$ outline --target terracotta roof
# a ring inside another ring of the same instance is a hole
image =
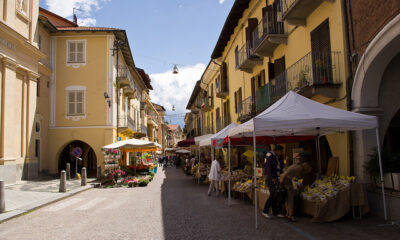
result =
[[[151,80],[148,74],[146,74],[146,73],[143,69],[139,68],[136,67],[136,69],[142,78],[145,84],[148,89],[153,90],[151,83]]]
[[[178,129],[179,127],[179,125],[177,124],[173,124],[175,125],[168,125],[169,130],[174,131]]]
[[[39,8],[39,14],[47,17],[50,22],[56,27],[78,27],[78,25],[73,22],[58,15],[40,7]]]
[[[152,103],[155,108],[158,112],[165,112],[166,111],[164,107],[158,104],[154,103]]]
[[[211,56],[212,59],[216,59],[222,56],[223,50],[224,52],[225,47],[230,39],[231,35],[233,34],[238,22],[242,17],[244,11],[248,8],[250,0],[235,0],[235,1],[223,27],[216,45]]]
[[[83,27],[78,26],[80,27],[57,27],[58,30],[63,31],[108,31],[123,30],[121,29],[114,28],[102,27],[94,27],[86,26],[88,27],[82,26]]]

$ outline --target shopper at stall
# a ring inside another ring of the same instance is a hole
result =
[[[272,217],[269,213],[270,208],[272,208],[272,212],[273,216],[284,217],[281,213],[280,210],[281,203],[280,198],[281,193],[278,178],[280,174],[281,170],[281,165],[278,156],[282,156],[283,146],[277,145],[274,150],[267,153],[266,156],[264,166],[264,172],[266,176],[266,184],[268,187],[270,192],[270,196],[265,204],[263,212],[263,216],[267,218],[271,218]]]
[[[216,192],[216,196],[219,196],[219,185],[220,175],[221,171],[220,162],[222,162],[222,158],[220,157],[219,156],[217,161],[215,158],[212,162],[209,175],[208,176],[209,179],[211,183],[210,184],[208,192],[208,196],[211,196],[211,194],[215,186]]]
[[[306,174],[310,172],[312,168],[310,164],[309,165],[311,154],[306,152],[302,152],[294,155],[293,160],[293,164],[287,168],[285,170],[280,176],[279,179],[280,183],[285,186],[284,187],[287,191],[285,198],[285,204],[287,211],[287,216],[290,221],[295,222],[294,211],[294,198],[296,194],[296,190],[293,185],[292,180],[294,178],[302,178]]]
[[[190,162],[189,158],[186,158],[185,163],[186,171],[186,175],[189,175],[190,173]]]

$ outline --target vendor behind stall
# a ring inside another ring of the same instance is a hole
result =
[[[293,185],[292,180],[294,178],[302,178],[306,174],[310,172],[312,168],[310,164],[310,160],[311,154],[307,152],[302,152],[298,153],[295,153],[293,157],[293,164],[286,168],[284,172],[280,175],[279,179],[280,183],[284,185],[284,186],[287,191],[285,199],[285,204],[287,211],[287,217],[293,222],[295,222],[294,213],[293,208],[294,210],[294,199],[296,192]]]

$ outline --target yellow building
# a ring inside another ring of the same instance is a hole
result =
[[[38,159],[38,152],[35,146],[35,113],[37,106],[36,102],[37,88],[40,67],[39,60],[45,58],[45,54],[39,51],[38,46],[37,24],[39,0],[22,1],[18,0],[0,0],[0,77],[1,81],[0,88],[0,112],[1,116],[0,133],[0,178],[6,182],[14,182],[23,179],[37,177],[39,164]]]
[[[49,62],[43,63],[44,80],[41,79],[41,88],[46,89],[46,83],[49,97],[48,101],[39,97],[43,116],[38,118],[40,123],[46,126],[46,113],[48,117],[47,143],[43,144],[47,154],[40,161],[40,171],[56,174],[65,168],[66,163],[71,163],[71,169],[75,169],[76,158],[72,154],[73,149],[78,148],[82,150],[82,161],[78,161],[78,170],[85,165],[88,171],[88,175],[95,176],[103,162],[102,146],[117,141],[117,135],[120,140],[128,138],[139,138],[147,136],[147,123],[144,112],[144,104],[148,97],[148,92],[151,87],[149,79],[142,78],[144,71],[135,67],[125,30],[120,29],[93,27],[80,27],[76,24],[44,9],[40,9],[40,23],[42,28],[39,32],[39,38],[41,39],[43,52],[49,54]]]
[[[343,109],[347,109],[347,99],[346,82],[349,75],[347,56],[344,8],[342,1],[264,0],[244,0],[235,2],[228,16],[211,56],[211,60],[204,73],[199,84],[201,90],[194,90],[188,107],[192,109],[192,118],[197,129],[209,129],[212,134],[232,122],[242,123],[250,119],[268,107],[290,90],[294,91],[319,102]],[[339,172],[346,175],[350,174],[351,168],[349,153],[349,142],[347,133],[329,135],[322,139],[324,161],[323,168],[325,168],[329,157],[334,156],[339,157]],[[304,146],[309,150],[316,151],[310,146]],[[197,112],[201,108],[205,114]],[[196,135],[203,135],[201,130]],[[299,147],[293,145],[289,147]]]

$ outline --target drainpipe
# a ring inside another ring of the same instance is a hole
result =
[[[352,111],[352,102],[351,97],[353,80],[352,57],[350,46],[349,31],[349,17],[352,23],[351,9],[351,5],[350,0],[344,1],[346,0],[342,0],[342,12],[344,20],[345,28],[345,33],[347,53],[346,52],[348,63],[348,67],[349,73],[346,79],[346,103],[348,111]],[[353,133],[349,131],[348,135],[349,149],[350,171],[350,175],[354,175],[354,163],[355,165],[354,156],[354,144]],[[352,38],[354,44],[354,33],[352,34]],[[352,33],[353,31],[353,27],[351,27]],[[348,14],[349,11],[350,17]],[[348,2],[348,7],[347,5]]]

